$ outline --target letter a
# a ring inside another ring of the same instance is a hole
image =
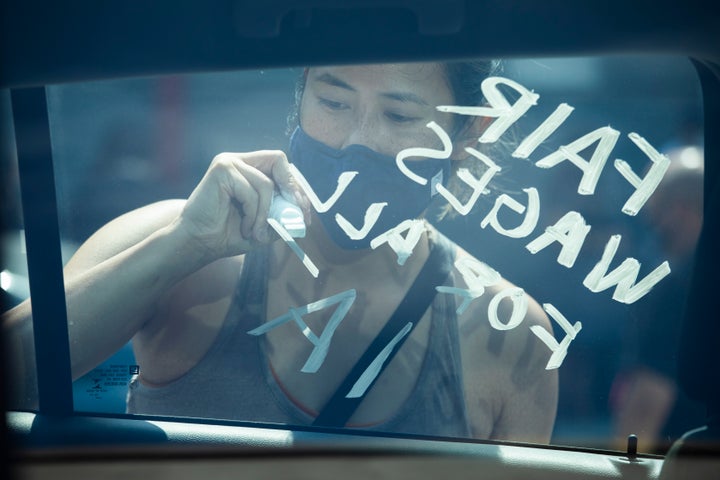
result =
[[[570,269],[574,264],[587,235],[591,228],[585,221],[581,214],[577,212],[570,211],[553,225],[546,228],[545,232],[525,246],[533,255],[556,241],[562,245],[561,251],[557,259],[558,263]]]
[[[425,230],[425,224],[423,220],[405,220],[395,227],[379,235],[372,240],[370,245],[373,250],[387,242],[391,248],[395,251],[398,257],[398,264],[403,265],[417,244]],[[404,231],[408,231],[405,237],[401,236]]]
[[[603,127],[587,134],[568,145],[560,147],[557,151],[536,162],[536,166],[542,168],[550,168],[565,160],[570,161],[582,171],[583,175],[577,191],[582,195],[593,195],[601,173],[620,133],[610,127]],[[600,141],[590,160],[587,161],[578,154],[597,141]]]
[[[353,288],[335,295],[322,299],[299,308],[290,308],[288,313],[247,332],[249,335],[259,336],[290,321],[294,321],[303,335],[315,346],[301,370],[305,373],[316,373],[321,366],[326,356],[334,333],[340,323],[344,319],[356,297],[356,292]],[[320,337],[314,334],[307,324],[303,321],[302,316],[330,307],[335,304],[339,304],[335,311],[330,318]]]

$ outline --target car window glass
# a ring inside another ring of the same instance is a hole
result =
[[[306,238],[291,239],[297,223],[291,218],[267,231],[281,236],[270,255],[243,264],[254,277],[241,284],[239,264],[198,276],[198,286],[180,291],[207,296],[172,315],[176,322],[161,324],[174,334],[141,337],[147,368],[128,344],[74,384],[75,410],[124,413],[129,385],[139,413],[299,425],[310,423],[332,392],[323,381],[338,385],[377,335],[420,271],[412,260],[449,239],[463,250],[444,259],[452,276],[434,284],[436,296],[427,320],[408,319],[390,336],[353,381],[348,396],[363,399],[351,427],[382,431],[490,438],[507,429],[502,439],[534,441],[517,423],[534,424],[541,412],[554,417],[551,443],[621,449],[628,433],[638,434],[644,451],[662,451],[676,435],[696,425],[702,411],[682,395],[675,382],[675,352],[695,239],[702,222],[702,98],[695,73],[687,59],[646,57],[511,60],[445,67],[421,65],[317,67],[117,80],[48,87],[48,98],[63,240],[76,247],[110,220],[139,207],[172,198],[187,199],[220,153],[282,150],[301,174],[295,177],[313,215]],[[340,276],[311,254],[333,251],[308,240],[317,228],[354,262],[358,248],[384,255],[385,263],[367,259]],[[254,343],[253,357],[233,356],[230,367],[219,368],[230,341],[239,348]],[[232,278],[234,293],[212,296],[207,290],[220,279]],[[521,408],[531,418],[502,418],[514,399],[533,407]],[[421,427],[402,416],[425,410],[436,412]],[[251,317],[247,305],[266,310],[259,323],[241,323]],[[540,392],[559,377],[557,401]],[[255,372],[240,379],[219,372],[242,371],[246,361]],[[372,398],[373,391],[394,392],[389,401]],[[150,344],[170,346],[166,357],[150,349]],[[189,346],[184,356],[172,348],[173,340]],[[424,245],[428,223],[436,230]],[[177,407],[178,398],[188,399],[187,409]],[[239,405],[231,413],[222,403]],[[145,367],[150,378],[140,382]],[[398,355],[387,360],[397,344]]]

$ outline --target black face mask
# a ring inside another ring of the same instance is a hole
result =
[[[407,166],[416,174],[429,180],[424,186],[411,180],[397,168],[395,158],[378,153],[362,145],[351,145],[341,150],[330,147],[312,138],[298,126],[290,139],[289,159],[297,168],[320,200],[325,202],[338,188],[338,179],[343,172],[357,172],[345,190],[332,207],[318,215],[327,233],[339,247],[346,249],[356,249],[369,248],[372,239],[396,226],[405,220],[416,218],[427,209],[433,197],[437,194],[436,185],[449,179],[450,161],[433,159],[406,162]],[[382,208],[379,217],[367,234],[358,239],[352,239],[338,224],[337,214],[341,215],[357,229],[361,229],[365,223],[366,213],[371,204],[386,203],[374,209]]]

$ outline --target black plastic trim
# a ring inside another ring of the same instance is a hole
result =
[[[713,2],[701,0],[636,0],[630,4],[625,0],[512,0],[464,0],[464,6],[452,3],[464,15],[456,32],[446,28],[447,34],[423,34],[423,27],[408,9],[309,9],[293,12],[294,1],[286,0],[287,7],[273,10],[262,2],[253,2],[261,6],[248,10],[246,0],[221,0],[203,3],[190,0],[101,2],[86,0],[39,2],[35,0],[6,0],[0,13],[0,87],[28,86],[96,79],[281,66],[474,57],[560,56],[624,53],[682,54],[719,61],[716,45],[720,44],[720,32]],[[278,26],[278,34],[263,38],[248,36],[248,26],[259,22]],[[387,2],[396,8],[399,2]]]
[[[72,382],[61,251],[49,122],[45,88],[12,89],[11,98],[15,130],[25,234],[33,319],[39,411],[45,415],[58,416],[70,415],[73,411]]]

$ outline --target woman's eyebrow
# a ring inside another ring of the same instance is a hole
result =
[[[381,94],[382,97],[402,102],[409,102],[418,104],[422,106],[429,106],[428,102],[421,97],[414,93],[410,92],[387,92]]]
[[[415,93],[402,91],[383,92],[379,95],[385,98],[406,103],[407,102],[415,103],[424,106],[429,106],[428,102]],[[326,84],[332,86],[354,92],[358,91],[354,87],[331,73],[326,72],[317,76],[315,80]]]
[[[337,87],[354,92],[356,89],[344,81],[334,75],[328,73],[324,73],[316,77],[316,82],[317,81],[333,86]]]

